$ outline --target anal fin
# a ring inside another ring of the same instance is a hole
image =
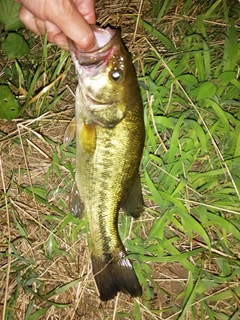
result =
[[[130,192],[125,200],[121,205],[122,209],[128,214],[132,215],[135,218],[139,218],[140,215],[143,210],[143,204],[144,206],[143,199],[141,185],[139,173],[136,178],[133,186]]]

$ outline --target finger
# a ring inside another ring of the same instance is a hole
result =
[[[23,24],[30,30],[34,33],[39,35],[41,34],[36,24],[36,21],[34,15],[25,8],[26,7],[21,6],[19,13],[19,17]]]
[[[95,6],[95,1],[93,0],[73,0],[78,10],[89,24],[96,24]]]
[[[45,34],[47,30],[45,25],[45,21],[42,20],[35,17],[35,23],[38,30],[38,34],[42,35],[46,35]]]
[[[86,51],[91,50],[96,46],[96,40],[93,32],[90,26],[79,12],[75,6],[74,2],[64,1],[61,2],[62,5],[54,8],[56,14],[49,16],[47,20],[49,20],[61,29],[64,34],[75,42],[77,46]]]
[[[45,21],[45,28],[48,33],[48,40],[51,42],[55,42],[54,38],[57,34],[61,33],[61,31],[57,26],[52,23],[48,21]]]
[[[54,37],[54,43],[60,47],[62,49],[66,51],[70,51],[69,50],[67,39],[65,35],[61,32],[57,34]]]

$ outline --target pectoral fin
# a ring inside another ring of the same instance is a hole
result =
[[[63,142],[64,146],[66,147],[74,140],[76,133],[76,123],[75,116],[71,121],[67,127],[65,131]]]
[[[70,195],[69,200],[69,208],[72,215],[81,219],[83,218],[84,214],[84,204],[82,200],[79,192],[75,181],[74,181]]]
[[[121,206],[124,211],[128,214],[132,215],[135,218],[139,218],[140,215],[143,210],[143,204],[144,206],[142,192],[141,186],[140,177],[138,174],[137,177],[133,186],[125,201],[123,202]]]

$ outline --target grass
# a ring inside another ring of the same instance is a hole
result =
[[[133,55],[143,99],[146,134],[144,153],[140,170],[146,210],[138,222],[120,213],[119,232],[134,263],[135,270],[143,287],[143,298],[133,299],[121,293],[115,300],[105,303],[99,301],[92,274],[87,243],[87,222],[73,217],[68,212],[68,198],[74,174],[75,143],[65,149],[62,143],[65,129],[73,114],[74,92],[76,84],[73,67],[67,54],[60,51],[53,46],[35,39],[30,53],[31,59],[8,63],[9,70],[16,72],[18,76],[10,78],[12,91],[19,95],[22,108],[21,118],[11,122],[0,121],[1,226],[0,238],[1,256],[0,298],[3,319],[109,319],[238,319],[240,307],[240,240],[240,138],[239,25],[240,5],[234,1],[210,1],[204,5],[197,1],[189,0],[184,2],[165,1],[125,2],[118,2],[104,8],[104,1],[97,1],[97,15],[99,23],[122,27],[124,41]]]

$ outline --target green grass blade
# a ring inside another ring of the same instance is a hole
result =
[[[49,307],[45,307],[38,310],[32,314],[27,318],[24,319],[26,320],[37,320],[47,312],[50,307],[49,305]]]
[[[190,274],[188,284],[185,292],[186,296],[184,299],[182,306],[183,304],[183,306],[181,314],[178,319],[181,320],[185,319],[185,316],[188,311],[189,311],[190,307],[194,300],[198,290],[198,286],[200,282],[201,278],[201,272],[199,272],[199,274],[197,278],[197,280],[193,285],[193,279],[191,273]]]
[[[203,82],[205,79],[205,73],[203,60],[202,53],[198,52],[195,52],[194,54],[194,58],[196,66],[196,69],[198,77],[199,82]]]
[[[163,34],[155,28],[146,22],[144,22],[141,18],[137,21],[139,21],[139,25],[141,26],[152,35],[158,38],[158,40],[162,42],[167,48],[173,52],[176,52],[176,50],[175,48],[169,39]],[[136,21],[137,19],[137,17],[133,15],[131,15],[131,18]]]
[[[234,25],[234,21],[232,18],[230,21],[230,26],[227,33],[226,39],[224,45],[225,55],[224,53],[225,59],[223,71],[228,71],[232,70],[232,71],[236,70],[237,62],[238,59],[239,45],[237,37],[237,33],[236,29]]]
[[[212,5],[207,11],[204,15],[204,18],[207,19],[211,18],[212,16],[215,12],[218,6],[221,4],[222,0],[218,0],[216,1],[212,4]]]
[[[161,2],[161,8],[157,16],[156,20],[156,24],[158,24],[163,16],[169,9],[174,1],[175,0],[169,1],[170,0],[165,0],[163,4]],[[160,6],[160,3],[157,5]]]

